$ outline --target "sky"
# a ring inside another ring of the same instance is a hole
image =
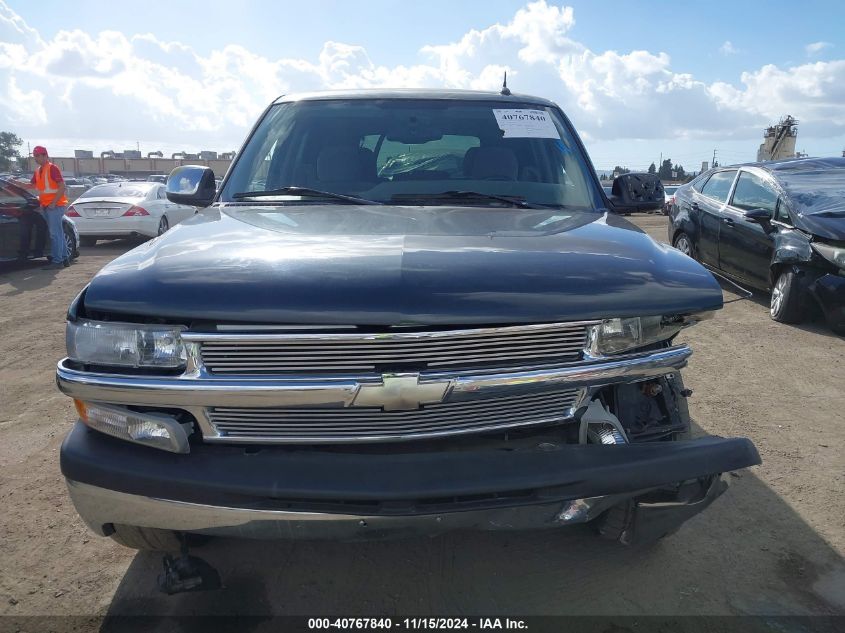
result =
[[[511,91],[549,98],[561,106],[574,124],[598,170],[620,165],[639,170],[666,157],[694,172],[715,154],[721,164],[755,160],[763,129],[789,113],[799,120],[797,150],[813,156],[840,156],[845,149],[845,7],[844,1],[645,2],[606,0],[569,2],[498,0],[366,0],[251,1],[233,0],[27,2],[0,0],[0,131],[16,132],[29,146],[46,145],[53,156],[72,155],[73,149],[162,151],[237,150],[259,114],[278,95],[322,89],[382,87],[466,88],[498,91],[506,70]]]

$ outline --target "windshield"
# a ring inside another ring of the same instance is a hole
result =
[[[94,186],[79,196],[80,198],[103,197],[145,197],[151,188],[158,185],[153,183],[116,183],[114,184],[106,184]]]
[[[508,201],[591,211],[601,204],[582,154],[565,121],[554,108],[533,104],[455,100],[397,99],[305,100],[275,105],[267,113],[237,161],[220,197],[223,202],[250,202],[249,192],[256,192],[254,201],[263,205],[294,201],[298,204],[323,203],[318,192],[338,194],[385,203],[428,206],[508,206]],[[301,197],[290,193],[266,194],[289,187],[309,188],[317,192]]]
[[[803,170],[799,169],[777,171],[777,177],[787,193],[797,212],[801,214],[813,215],[817,214],[832,217],[845,217],[845,167],[836,165],[826,169]]]

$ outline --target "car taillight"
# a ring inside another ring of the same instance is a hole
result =
[[[139,206],[131,206],[123,215],[124,217],[131,216],[146,216],[150,215],[145,209]]]
[[[81,217],[79,213],[72,204],[71,206],[69,206],[65,214],[68,217]]]

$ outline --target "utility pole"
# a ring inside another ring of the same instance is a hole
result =
[[[713,156],[711,166],[711,168],[717,166],[716,161],[716,159],[717,149],[714,148],[713,152]]]

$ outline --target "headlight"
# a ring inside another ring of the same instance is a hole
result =
[[[692,317],[672,316],[655,316],[608,319],[590,329],[588,353],[592,356],[602,356],[616,354],[671,338],[686,326],[713,314],[709,313]]]
[[[811,245],[815,251],[825,259],[840,268],[845,269],[845,246],[836,246],[819,242],[812,242]]]
[[[97,403],[86,403],[75,399],[74,403],[81,420],[91,428],[120,439],[176,453],[188,453],[190,449],[185,427],[173,417],[155,413],[138,413],[125,408]]]
[[[81,363],[135,368],[148,367],[152,368],[173,369],[185,366],[186,356],[180,333],[183,328],[171,326],[152,326],[124,323],[114,323],[82,320],[68,323],[66,331],[67,352],[70,359]]]

